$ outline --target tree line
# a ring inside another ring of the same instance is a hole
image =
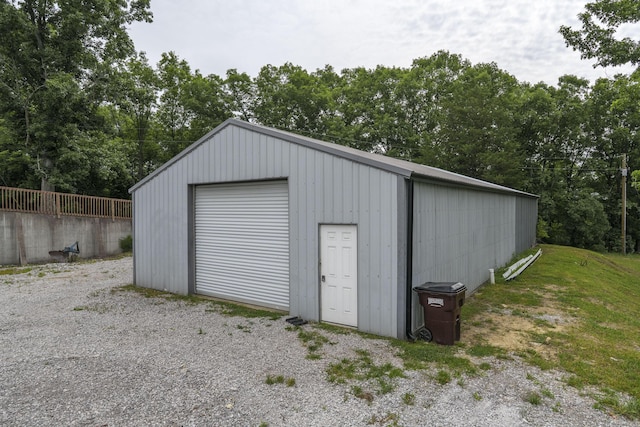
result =
[[[600,250],[621,251],[621,157],[627,154],[630,170],[640,170],[640,84],[640,72],[598,80],[594,83],[573,75],[560,76],[557,85],[523,83],[494,63],[473,64],[462,56],[444,51],[415,59],[409,67],[352,68],[337,71],[329,65],[311,72],[292,63],[263,66],[255,77],[231,68],[224,76],[202,74],[173,52],[164,53],[157,64],[150,64],[144,53],[137,52],[125,28],[133,21],[152,21],[149,0],[115,2],[107,0],[67,2],[36,0],[0,0],[0,185],[127,198],[128,188],[225,120],[233,117],[364,150],[433,166],[540,195],[538,235],[542,241]],[[568,45],[580,50],[586,58],[603,58],[603,64],[634,63],[639,56],[605,57],[602,51],[587,52],[597,44],[585,42],[594,16],[604,20],[593,2],[583,15],[584,30],[561,29]],[[627,249],[640,250],[639,193],[631,184],[628,193]],[[629,52],[609,40],[603,40],[617,52]],[[638,16],[631,14],[626,22],[638,22]]]

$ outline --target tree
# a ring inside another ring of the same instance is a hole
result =
[[[578,15],[583,27],[577,31],[567,26],[561,26],[560,31],[564,38],[567,45],[580,52],[583,59],[596,59],[595,66],[613,66],[627,64],[636,66],[640,65],[640,44],[638,40],[634,40],[628,37],[616,38],[616,32],[621,25],[637,23],[640,19],[640,3],[636,0],[596,0],[585,5],[585,11]]]
[[[608,150],[597,150],[595,154],[608,171],[618,170],[612,163],[617,163],[621,154],[637,150],[638,108],[639,102],[637,84],[638,67],[640,63],[640,40],[619,35],[618,30],[624,25],[637,24],[640,20],[640,3],[636,0],[597,0],[586,4],[584,12],[578,15],[582,25],[581,29],[575,30],[567,26],[561,26],[560,31],[567,45],[580,52],[583,59],[596,59],[594,66],[615,66],[628,64],[636,67],[636,77],[631,76],[631,85],[628,76],[617,76],[616,82],[601,80],[597,82],[594,90],[597,94],[607,96],[609,104],[600,102],[603,108],[599,109],[600,114],[590,116],[599,128],[592,135],[599,141],[609,145]],[[617,212],[617,207],[613,202],[620,199],[610,190],[602,190],[609,193],[608,202],[605,206],[612,225]],[[628,231],[636,241],[635,248],[640,250],[640,232],[635,215],[631,215],[628,224]],[[608,172],[598,182],[601,188],[603,183],[610,189],[615,187],[614,183],[619,177],[614,172]],[[629,206],[637,211],[637,203],[630,201]],[[608,240],[614,242],[619,240],[613,235]],[[612,227],[612,232],[616,231],[616,227]],[[632,155],[631,160],[638,158]],[[615,246],[612,242],[609,247]]]
[[[620,170],[622,154],[627,154],[630,167],[640,168],[640,135],[638,131],[640,123],[640,114],[637,109],[640,99],[637,85],[632,76],[619,75],[612,79],[599,79],[593,87],[588,98],[587,128],[593,147],[592,154],[589,160],[589,164],[592,170],[589,186],[601,196],[611,229],[607,236],[605,243],[610,250],[620,250],[621,221],[620,217],[622,205],[621,198],[621,174]],[[640,231],[637,217],[634,213],[639,195],[629,187],[627,202],[628,213],[627,235],[637,242],[640,238]]]
[[[253,110],[256,100],[256,91],[254,82],[247,73],[240,73],[235,69],[229,69],[226,74],[226,78],[224,82],[225,91],[227,95],[227,104],[230,111],[234,116],[245,121],[253,121]]]
[[[517,139],[520,124],[517,115],[521,89],[516,79],[493,64],[479,64],[461,71],[459,76],[451,85],[451,94],[441,101],[442,117],[439,127],[435,132],[435,144],[430,147],[435,165],[451,171],[517,188],[522,187],[524,180],[524,154]]]
[[[12,186],[28,188],[36,184],[30,181],[29,166],[30,162],[23,145],[18,142],[16,137],[11,128],[7,127],[4,120],[0,118],[0,165],[4,166],[0,169],[0,186]]]
[[[187,106],[189,86],[193,80],[189,64],[184,60],[180,60],[174,52],[163,53],[157,67],[158,87],[160,95],[157,113],[157,118],[163,132],[161,143],[168,159],[179,153],[186,144],[188,128],[194,116]]]
[[[410,159],[417,154],[406,144],[407,140],[402,122],[402,108],[398,87],[407,71],[400,68],[379,66],[374,69],[366,69],[362,67],[343,71],[342,75],[344,83],[339,99],[338,110],[346,128],[348,144],[365,151],[376,152],[398,158]]]
[[[189,123],[189,131],[185,135],[182,148],[186,147],[190,143],[197,140],[224,121],[233,116],[228,103],[228,96],[225,92],[224,81],[219,76],[212,74],[205,76],[196,71],[186,88],[186,92],[185,107],[192,117]]]
[[[398,89],[402,107],[400,111],[403,116],[403,121],[408,128],[407,133],[408,143],[414,151],[411,160],[437,166],[440,146],[437,136],[437,131],[445,119],[445,112],[443,108],[443,102],[451,96],[454,83],[466,69],[472,66],[470,62],[459,55],[455,55],[445,51],[439,51],[431,56],[414,60],[410,68],[400,83]]]
[[[67,182],[70,171],[65,171],[57,166],[62,156],[69,156],[80,143],[83,132],[98,128],[102,125],[97,111],[109,81],[107,77],[113,64],[123,60],[133,52],[133,45],[127,33],[127,25],[135,21],[150,21],[149,0],[119,1],[103,0],[58,1],[44,0],[1,0],[0,8],[0,113],[13,133],[23,141],[23,151],[31,174],[40,181],[41,188],[51,190],[56,186],[68,191],[74,191],[73,185]]]
[[[225,91],[224,82],[219,76],[212,74],[204,77],[198,70],[192,73],[189,64],[184,60],[180,60],[174,52],[163,53],[157,67],[159,99],[156,117],[161,129],[160,140],[160,145],[163,151],[162,160],[168,160],[232,115],[229,105],[229,96]]]
[[[555,222],[551,224],[551,228],[553,236],[552,243],[566,245],[600,251],[607,249],[604,244],[606,232],[611,228],[603,206],[597,194],[590,193],[588,189],[582,189],[562,194],[555,202],[555,208],[560,215],[559,218],[563,218],[562,222]]]
[[[300,67],[290,63],[286,63],[279,67],[267,65],[262,68],[255,80],[256,97],[253,111],[255,119],[262,124],[286,130],[301,132],[317,136],[324,134],[323,118],[330,104],[329,100],[317,77]]]
[[[155,70],[150,66],[144,52],[139,55],[130,59],[114,76],[117,82],[114,86],[113,96],[117,108],[121,114],[116,116],[121,120],[117,125],[126,142],[132,142],[130,152],[135,158],[135,180],[140,180],[159,165],[160,154],[159,145],[149,136],[154,126],[154,113],[158,104],[158,91],[159,81]]]

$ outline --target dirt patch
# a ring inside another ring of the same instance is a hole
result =
[[[484,342],[490,345],[504,349],[510,352],[519,352],[532,349],[545,356],[555,356],[556,351],[552,343],[551,332],[562,332],[572,324],[574,320],[565,313],[553,308],[509,307],[504,307],[501,311],[485,314],[475,320],[470,324],[465,326],[465,333],[479,342]]]

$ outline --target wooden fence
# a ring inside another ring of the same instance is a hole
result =
[[[61,215],[91,217],[99,217],[115,219],[132,219],[132,202],[128,200],[71,194],[6,187],[0,186],[0,210],[31,213],[55,215],[59,218]]]

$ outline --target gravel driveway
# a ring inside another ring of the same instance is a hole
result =
[[[319,360],[307,359],[309,352],[298,337],[298,333],[284,321],[224,316],[206,304],[191,305],[185,302],[145,297],[132,291],[111,291],[132,281],[132,258],[108,261],[35,266],[29,273],[0,276],[0,425],[19,426],[139,426],[363,426],[367,425],[434,426],[636,426],[640,424],[592,409],[594,402],[560,381],[561,373],[543,372],[517,361],[487,360],[492,368],[480,376],[458,379],[441,386],[434,378],[436,371],[406,371],[406,377],[390,380],[395,389],[387,394],[374,394],[371,402],[354,396],[354,385],[373,390],[371,383],[330,383],[327,378],[327,366],[366,350],[377,365],[388,362],[403,367],[386,341],[317,330],[332,342],[321,347]],[[542,395],[540,404],[531,404],[526,397],[531,391]],[[267,384],[267,378],[284,377],[284,383]],[[311,324],[302,328],[317,331]]]

